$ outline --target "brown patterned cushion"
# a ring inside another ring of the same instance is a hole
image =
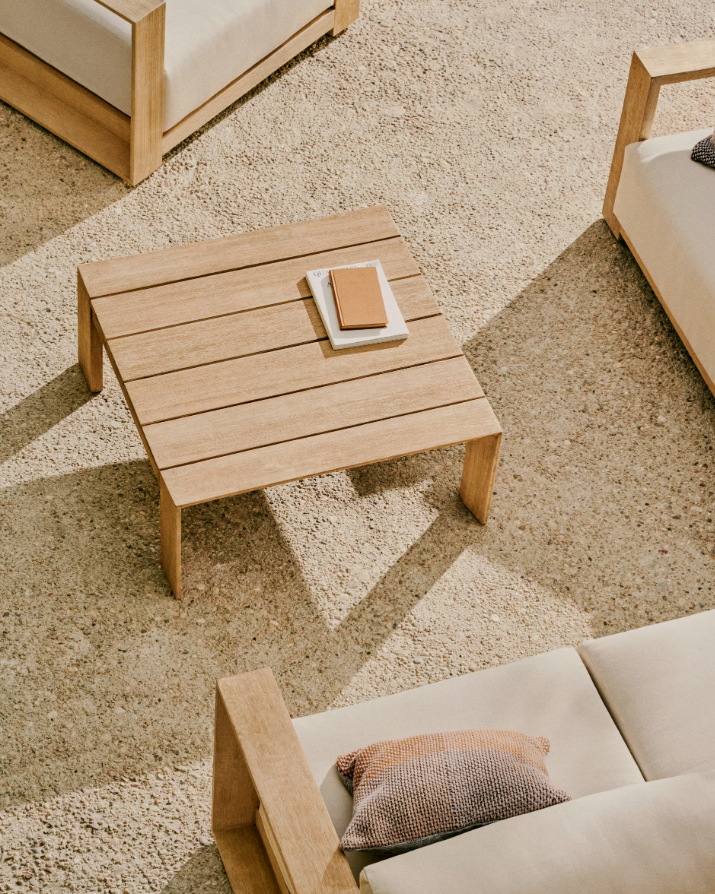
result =
[[[711,167],[715,168],[715,132],[713,134],[698,142],[693,149],[691,154],[691,158],[696,161]]]
[[[543,808],[569,800],[571,796],[553,787],[544,760],[551,746],[547,739],[509,731],[489,730],[466,730],[417,736],[399,740],[385,740],[339,757],[336,765],[344,783],[353,796],[353,817],[341,841],[342,850],[375,850],[397,853],[440,840],[481,825]]]

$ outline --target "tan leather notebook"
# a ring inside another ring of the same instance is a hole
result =
[[[388,321],[377,271],[374,267],[330,269],[329,275],[335,301],[340,329],[382,328],[387,326]]]

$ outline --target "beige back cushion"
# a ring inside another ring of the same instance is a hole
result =
[[[715,888],[715,771],[636,785],[594,795],[493,824],[368,867],[361,875],[360,894],[712,894]]]
[[[652,780],[715,767],[715,611],[709,611],[593,641],[580,647],[579,651],[615,721],[628,744],[646,779]]]

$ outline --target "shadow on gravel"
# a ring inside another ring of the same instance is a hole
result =
[[[0,129],[3,139],[0,161],[0,230],[4,233],[0,250],[0,268],[9,264],[124,197],[129,189],[117,177],[4,103],[0,102]]]
[[[91,400],[93,395],[89,392],[79,364],[75,364],[62,372],[52,380],[6,411],[0,418],[0,462],[4,462]]]
[[[196,894],[210,890],[216,894],[232,894],[232,890],[217,848],[213,845],[197,851],[175,876],[161,890],[161,894]]]
[[[484,555],[535,581],[553,593],[574,601],[590,616],[592,634],[598,636],[715,606],[714,569],[710,552],[715,541],[715,489],[712,484],[715,402],[628,249],[615,241],[603,219],[586,229],[552,264],[463,348],[505,431],[491,520],[484,542]]]

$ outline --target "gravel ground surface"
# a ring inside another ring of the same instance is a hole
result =
[[[230,890],[208,830],[213,686],[215,677],[271,664],[294,716],[323,710],[714,606],[713,400],[628,251],[615,242],[599,214],[633,47],[713,36],[714,16],[693,0],[624,4],[610,0],[366,0],[361,20],[339,39],[322,41],[174,153],[158,172],[134,190],[0,103],[0,637],[0,890],[115,892]],[[457,448],[292,484],[188,510],[184,522],[185,599],[173,602],[158,563],[158,489],[113,376],[102,396],[90,396],[75,361],[75,270],[78,263],[300,220],[381,202],[387,203],[434,289],[506,432],[491,522],[481,528],[456,495],[463,452]],[[715,93],[707,83],[664,88],[656,128],[660,133],[712,125]]]

